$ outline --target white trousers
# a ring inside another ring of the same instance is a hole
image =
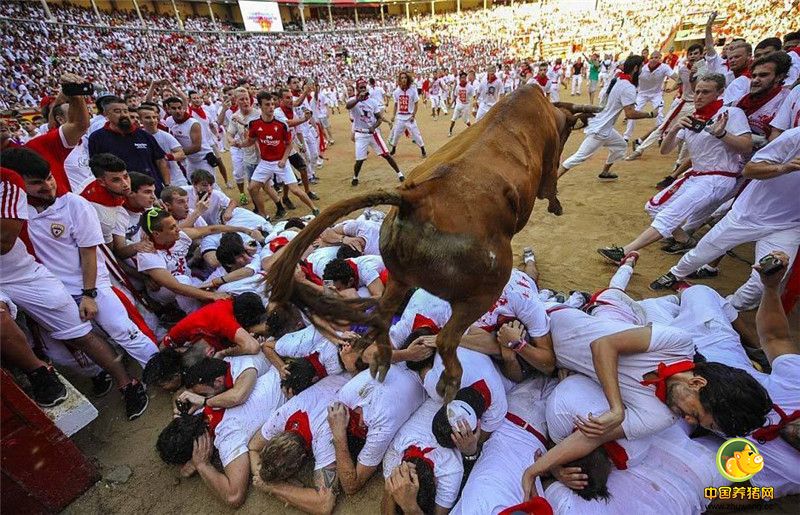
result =
[[[420,131],[415,121],[410,119],[402,119],[398,117],[395,120],[389,140],[390,146],[397,146],[400,137],[407,129],[414,143],[421,147],[425,145]]]
[[[168,304],[174,301],[178,304],[179,308],[187,314],[194,312],[202,306],[202,303],[196,299],[175,293],[175,292],[164,287],[154,292],[149,292],[150,296],[159,303]],[[176,275],[175,278],[180,283],[196,287],[200,285],[201,281],[193,277],[182,275]]]
[[[579,73],[579,75],[573,75],[571,79],[571,94],[575,95],[580,94],[582,82],[582,77]]]
[[[560,102],[560,93],[561,83],[552,83],[551,81],[549,92],[550,98],[552,103]]]
[[[98,287],[96,301],[98,311],[94,321],[111,339],[122,348],[143,367],[158,350],[155,343],[142,333],[138,327],[129,317],[124,305],[110,287]],[[82,297],[76,295],[75,301],[79,303]]]
[[[623,158],[627,147],[626,143],[620,134],[615,129],[611,129],[607,136],[602,137],[597,134],[586,134],[584,140],[577,151],[563,162],[562,166],[568,170],[582,163],[588,159],[602,147],[607,147],[609,151],[609,155],[606,163],[611,164]]]
[[[456,104],[451,121],[455,123],[458,119],[462,119],[468,126],[470,123],[471,105],[467,104]]]
[[[660,92],[652,94],[637,94],[635,109],[640,112],[649,102],[656,112],[657,110],[656,125],[660,125],[664,121],[663,109],[664,105],[663,98],[663,94]],[[625,133],[623,134],[624,138],[630,140],[635,126],[636,120],[628,120]]]
[[[790,269],[797,255],[800,238],[800,226],[777,230],[773,227],[758,225],[749,220],[742,220],[735,211],[731,211],[724,217],[699,241],[697,246],[682,257],[670,271],[678,278],[684,278],[701,266],[714,260],[740,244],[756,241],[755,258],[756,262],[774,250],[784,251],[789,257],[789,266],[786,270]],[[756,308],[760,302],[763,286],[757,271],[752,271],[748,280],[726,299],[739,311]]]
[[[651,226],[658,231],[662,237],[670,237],[675,230],[681,227],[688,231],[692,231],[702,225],[722,203],[729,199],[736,191],[737,180],[731,177],[706,175],[689,177],[680,183],[676,183],[662,190],[645,204],[645,209],[653,220]],[[667,200],[658,205],[666,196],[672,194]]]

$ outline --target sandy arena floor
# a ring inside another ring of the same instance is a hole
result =
[[[572,170],[559,184],[559,197],[564,208],[564,216],[556,217],[546,212],[546,202],[537,202],[528,226],[512,241],[515,254],[519,256],[524,246],[533,245],[541,274],[540,287],[569,291],[577,289],[591,291],[606,286],[614,269],[596,253],[596,248],[611,244],[626,244],[650,223],[642,206],[655,193],[654,184],[670,171],[674,156],[662,157],[654,147],[638,161],[618,163],[614,169],[621,177],[615,183],[602,183],[596,178],[607,155],[603,150],[586,163]],[[187,480],[178,478],[177,468],[164,465],[155,453],[155,439],[171,416],[171,395],[153,388],[149,392],[151,399],[149,409],[140,419],[130,422],[125,419],[120,397],[114,393],[95,401],[100,417],[75,437],[75,441],[87,455],[93,457],[104,476],[116,467],[127,466],[134,472],[125,485],[115,485],[102,480],[69,507],[66,513],[216,513],[228,511],[196,477]],[[319,171],[320,183],[314,188],[323,200],[317,204],[323,208],[358,191],[363,192],[372,188],[396,186],[395,176],[384,160],[370,155],[361,173],[361,185],[355,188],[350,187],[354,150],[349,138],[349,120],[344,112],[331,117],[336,144],[327,151],[325,166]],[[677,261],[678,257],[662,253],[656,245],[644,250],[628,291],[636,298],[653,296],[647,285]],[[336,513],[378,514],[383,482],[378,473],[358,495],[340,497]],[[427,106],[422,106],[417,119],[430,154],[446,142],[449,116],[433,121]],[[724,294],[733,292],[749,273],[749,265],[726,257],[719,278],[705,282]],[[260,492],[251,491],[241,513],[298,513],[280,502]],[[419,149],[405,137],[399,144],[396,158],[402,170],[408,172],[421,162]],[[766,511],[772,513],[798,513],[799,500],[795,496]],[[569,140],[563,158],[574,152],[584,137],[576,131]],[[638,121],[635,136],[643,135],[652,125],[651,120]],[[753,260],[752,244],[736,249],[742,257]],[[296,199],[298,216],[308,214]],[[571,101],[567,90],[563,90],[563,100]],[[384,126],[381,133],[388,139],[389,128]],[[225,161],[230,164],[229,154],[224,154]],[[459,122],[456,133],[465,127]],[[618,127],[621,132],[625,125],[620,121]]]

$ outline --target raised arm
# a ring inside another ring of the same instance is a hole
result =
[[[771,364],[777,357],[786,354],[800,354],[800,345],[791,338],[788,319],[783,309],[780,297],[780,284],[786,270],[789,260],[788,255],[779,251],[774,251],[770,255],[781,262],[782,268],[769,275],[764,274],[758,264],[753,267],[760,272],[759,273],[764,289],[756,318],[756,325],[760,344]],[[798,266],[796,262],[794,266]]]

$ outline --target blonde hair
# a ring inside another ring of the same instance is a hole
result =
[[[271,438],[261,453],[262,464],[259,473],[260,478],[265,482],[283,481],[296,475],[310,457],[310,450],[306,449],[305,444],[301,436],[294,432],[285,431]]]

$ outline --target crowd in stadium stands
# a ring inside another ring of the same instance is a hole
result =
[[[400,25],[401,21],[400,17],[385,15],[383,21],[377,16],[373,16],[369,17],[359,14],[359,19],[357,25],[354,16],[333,16],[333,27],[329,19],[325,17],[318,19],[314,19],[306,20],[306,31],[328,31],[334,29],[338,31],[349,30],[371,30],[389,27],[396,27]]]
[[[603,0],[596,10],[573,10],[558,2],[525,4],[420,17],[402,21],[386,16],[386,26],[397,23],[411,33],[351,33],[341,37],[322,34],[270,35],[272,44],[263,46],[260,36],[219,35],[208,17],[189,17],[184,22],[185,29],[212,32],[216,34],[181,34],[174,16],[157,15],[142,11],[147,27],[172,30],[176,33],[145,33],[117,29],[112,33],[96,28],[77,28],[60,24],[2,24],[3,58],[0,68],[5,78],[0,89],[0,108],[33,107],[54,88],[53,78],[65,71],[91,76],[109,90],[120,94],[147,86],[150,80],[166,75],[175,81],[214,92],[231,79],[261,78],[292,73],[351,79],[363,74],[385,80],[407,66],[426,75],[438,67],[450,68],[450,62],[477,69],[507,57],[557,57],[541,54],[542,44],[564,41],[575,43],[584,52],[592,50],[592,39],[616,34],[615,49],[622,54],[664,41],[681,18],[692,19],[681,4],[666,0],[641,1]],[[726,0],[719,34],[755,39],[757,34],[785,34],[790,28],[792,3],[788,0]],[[98,25],[95,11],[66,4],[49,6],[56,20],[67,24]],[[46,17],[40,3],[0,3],[0,16],[41,20]],[[101,23],[111,26],[140,26],[136,12],[101,13]],[[195,55],[203,56],[196,68],[184,65],[188,45],[200,50]],[[325,31],[331,26],[326,18],[306,21],[308,31]],[[382,26],[379,18],[361,17],[358,27],[367,30]],[[691,10],[701,13],[719,3],[712,0],[693,1]],[[354,19],[340,16],[335,19],[337,30],[356,28]],[[237,56],[262,55],[263,59],[237,59]],[[225,30],[233,26],[216,23]],[[109,64],[98,68],[96,62]]]

